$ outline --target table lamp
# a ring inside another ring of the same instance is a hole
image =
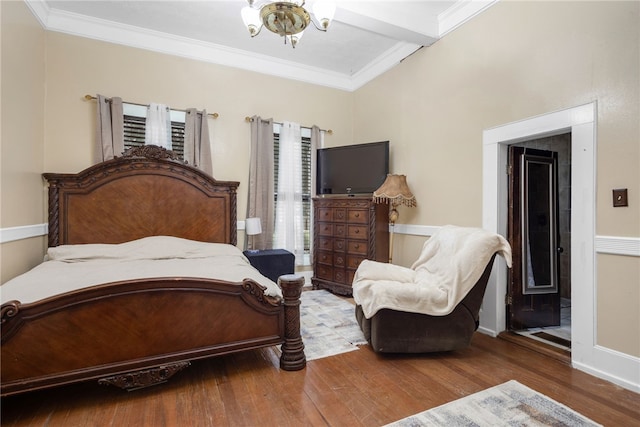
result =
[[[261,224],[261,220],[257,216],[252,218],[246,218],[245,223],[245,231],[248,237],[250,237],[248,248],[249,251],[253,253],[258,252],[258,250],[254,248],[254,236],[262,233]]]
[[[414,207],[417,205],[415,197],[410,190],[406,181],[406,176],[397,174],[388,174],[384,182],[373,194],[373,199],[374,203],[390,203],[389,221],[391,228],[389,254],[389,263],[392,263],[394,226],[399,216],[397,209],[399,205],[403,204],[409,207]]]

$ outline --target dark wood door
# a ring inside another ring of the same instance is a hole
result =
[[[561,249],[558,245],[557,170],[557,152],[547,151],[511,146],[509,150],[509,202],[508,239],[512,247],[513,255],[513,267],[509,273],[509,282],[507,298],[507,327],[511,330],[519,330],[528,328],[560,325],[559,253]]]

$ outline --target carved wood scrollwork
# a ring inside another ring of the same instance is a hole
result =
[[[260,303],[273,306],[277,306],[281,304],[281,300],[276,297],[271,297],[264,294],[264,292],[267,288],[264,286],[251,279],[245,279],[241,284],[243,290],[254,298]]]
[[[132,147],[128,149],[123,152],[122,156],[114,156],[117,157],[140,157],[152,159],[164,159],[173,160],[184,164],[188,164],[187,162],[179,158],[178,156],[174,151],[168,150],[162,147],[153,145],[143,145],[145,146]]]
[[[165,365],[149,369],[107,377],[98,380],[99,385],[113,385],[125,390],[131,391],[159,384],[164,383],[176,373],[189,366],[190,362],[178,362],[173,364]]]
[[[1,306],[0,312],[1,314],[1,324],[3,324],[11,318],[18,314],[20,307],[20,303],[17,301],[9,301]]]

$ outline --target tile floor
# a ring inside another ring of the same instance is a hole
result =
[[[571,340],[571,299],[561,298],[561,325],[559,326],[538,328],[533,328],[521,331],[515,331],[516,333],[545,343],[569,351],[571,350],[570,346],[566,346],[558,343],[549,341],[534,335],[533,334],[537,332],[543,332],[561,338],[570,342]]]

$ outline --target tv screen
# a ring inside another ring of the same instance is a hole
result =
[[[317,164],[316,195],[344,195],[371,194],[383,183],[389,170],[389,141],[378,142],[320,149],[317,152]]]

